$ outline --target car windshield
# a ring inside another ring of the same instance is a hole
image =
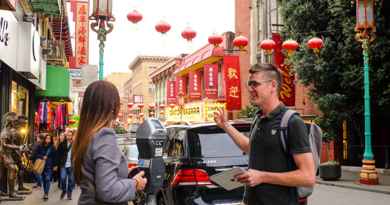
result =
[[[226,157],[239,156],[243,155],[243,153],[240,149],[229,136],[225,133],[216,133],[212,134],[198,134],[200,145],[201,156],[204,157]]]
[[[128,160],[138,160],[138,156],[139,154],[138,149],[136,144],[119,144],[119,146],[124,155],[126,156]]]
[[[244,155],[243,151],[237,146],[228,134],[219,129],[213,128],[207,128],[197,131],[193,130],[188,132],[188,137],[190,153],[191,157],[235,157]],[[239,129],[242,133],[246,134],[250,130],[244,129]]]

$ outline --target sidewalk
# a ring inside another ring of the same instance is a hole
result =
[[[325,181],[318,177],[317,178],[317,183],[325,185],[342,187],[373,192],[388,194],[390,195],[390,170],[382,169],[377,169],[379,177],[379,185],[370,185],[360,184],[359,181],[359,175],[361,167],[342,166],[342,174],[341,178],[337,181]]]

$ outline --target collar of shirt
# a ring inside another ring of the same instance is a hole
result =
[[[256,116],[257,114],[259,118],[264,119],[271,119],[275,117],[279,114],[286,108],[284,104],[282,103],[279,105],[272,111],[266,116],[264,116],[262,110],[258,110],[260,111],[256,112]]]

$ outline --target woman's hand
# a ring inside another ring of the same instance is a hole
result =
[[[136,182],[136,189],[137,191],[141,191],[144,190],[147,183],[147,179],[145,178],[144,177],[145,174],[144,171],[142,171],[136,175],[131,179],[134,179]]]

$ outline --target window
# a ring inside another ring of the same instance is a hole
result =
[[[143,102],[143,96],[141,95],[133,95],[133,100],[134,104],[142,104]]]
[[[166,150],[168,157],[180,157],[184,156],[184,140],[186,132],[186,130],[182,129],[176,129],[172,128],[174,129],[168,129],[168,136],[171,136],[172,138],[168,140],[167,144],[166,145]]]

